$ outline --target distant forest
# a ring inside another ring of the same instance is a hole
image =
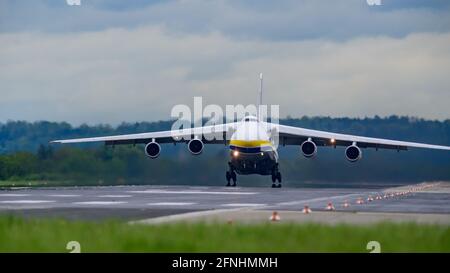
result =
[[[61,181],[74,185],[170,184],[213,185],[221,185],[225,183],[225,172],[227,167],[228,151],[224,145],[208,145],[200,156],[191,155],[184,144],[174,145],[170,144],[162,145],[161,156],[157,159],[149,159],[144,154],[142,145],[107,147],[101,144],[66,146],[47,144],[51,140],[64,138],[83,137],[144,132],[170,129],[173,121],[123,123],[118,126],[102,125],[91,126],[85,125],[74,127],[70,123],[10,121],[6,123],[0,123],[0,181]],[[320,147],[317,156],[312,159],[307,159],[302,156],[299,147],[280,147],[280,169],[283,175],[284,184],[293,186],[322,185],[342,185],[346,183],[357,183],[367,185],[388,182],[394,184],[417,182],[427,180],[450,180],[450,152],[429,150],[413,149],[409,151],[402,151],[363,149],[363,159],[355,163],[348,162],[344,155],[344,148],[330,148]],[[406,117],[391,116],[386,118],[379,117],[359,119],[350,118],[306,117],[298,119],[289,118],[280,120],[282,124],[335,132],[444,145],[450,145],[450,120],[435,121]],[[251,186],[271,184],[270,177],[252,176],[238,176],[238,183]]]

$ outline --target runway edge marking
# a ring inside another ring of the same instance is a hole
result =
[[[221,213],[228,212],[239,211],[243,209],[244,208],[236,208],[232,209],[217,209],[202,211],[191,212],[178,214],[159,217],[147,219],[132,221],[129,222],[129,224],[158,224],[170,222],[183,220],[204,216],[208,216]]]

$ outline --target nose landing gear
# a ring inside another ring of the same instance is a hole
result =
[[[228,187],[231,186],[235,187],[236,185],[237,177],[236,173],[233,168],[231,164],[229,162],[229,171],[226,172],[226,178],[227,182],[226,186]],[[233,183],[231,184],[230,182],[232,179]]]

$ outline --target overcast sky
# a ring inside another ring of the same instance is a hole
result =
[[[407,115],[441,120],[450,118],[450,0],[382,0],[382,6],[369,6],[365,0],[219,1],[207,1],[81,0],[81,6],[68,6],[65,0],[0,0],[0,123],[9,120],[37,120],[68,121],[74,124],[118,123],[122,121],[149,121],[169,118],[172,107],[179,103],[193,105],[193,96],[202,96],[205,104],[247,104],[256,103],[259,71],[265,74],[265,104],[280,104],[281,116],[299,117],[303,115],[364,117],[368,116]]]

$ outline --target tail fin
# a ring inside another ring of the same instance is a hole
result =
[[[258,101],[257,105],[257,109],[258,113],[257,114],[258,120],[261,120],[260,106],[262,105],[263,93],[263,73],[260,73],[260,89]]]

